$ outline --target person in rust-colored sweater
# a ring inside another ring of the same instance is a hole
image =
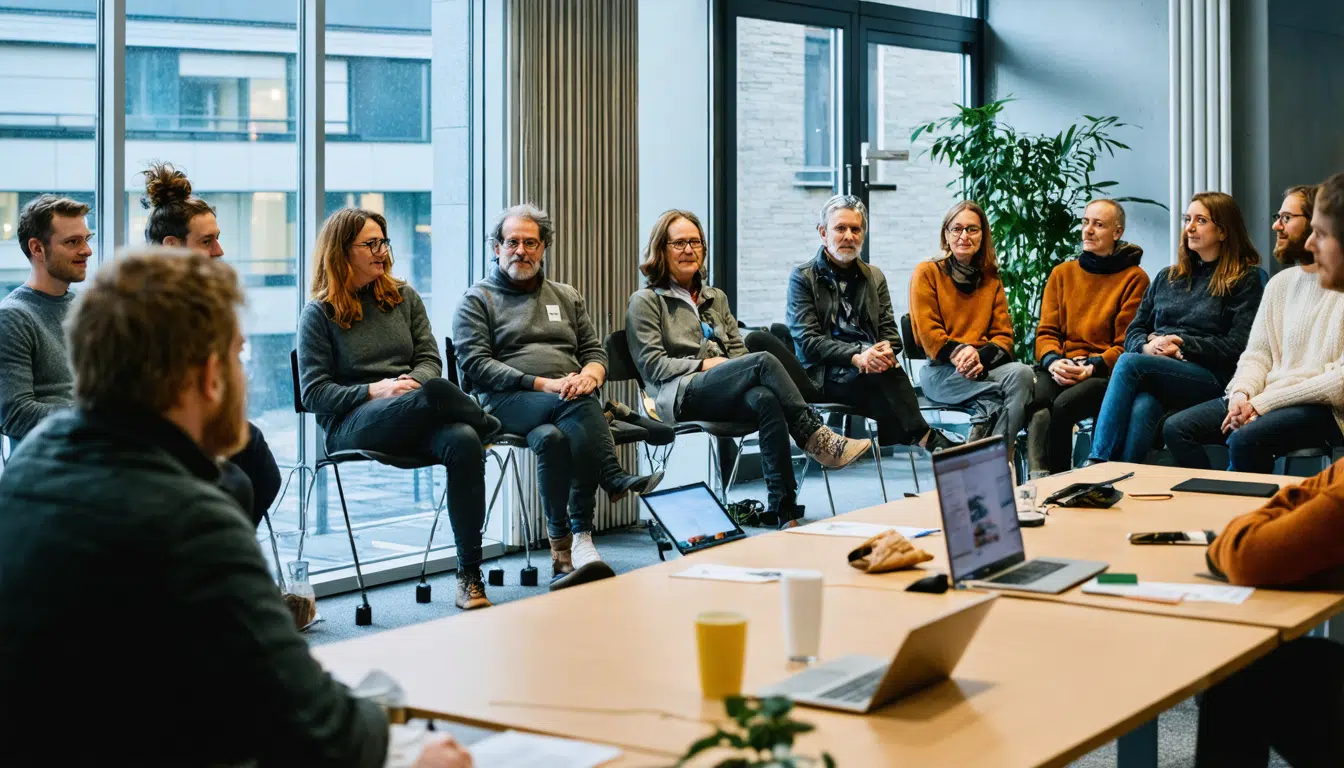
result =
[[[1035,343],[1038,366],[1028,434],[1028,465],[1031,471],[1065,472],[1072,467],[1074,425],[1085,419],[1094,417],[1099,413],[1111,369],[1123,352],[1126,332],[1149,284],[1149,277],[1139,265],[1143,252],[1139,246],[1119,240],[1125,229],[1125,211],[1115,200],[1099,199],[1088,204],[1082,219],[1082,253],[1077,259],[1064,262],[1053,269],[1044,291]]]
[[[1013,360],[1013,332],[1005,293],[999,274],[987,218],[977,203],[966,201],[953,206],[945,216],[940,234],[941,256],[917,266],[911,281],[911,319],[917,342],[923,347],[931,363],[920,372],[925,396],[939,403],[968,405],[977,412],[977,424],[971,434],[972,439],[988,434],[1003,435],[1010,451],[1018,431],[1025,425],[1025,408],[1033,393],[1033,369]]]
[[[1271,747],[1292,766],[1344,766],[1344,645],[1322,638],[1304,638],[1289,643],[1207,691],[1200,708],[1195,768],[1264,768]],[[1344,570],[1344,466],[1343,460],[1299,485],[1283,488],[1261,508],[1234,519],[1209,547],[1207,558],[1212,570],[1225,574],[1231,583],[1268,587],[1339,587]],[[1334,175],[1318,189],[1307,247],[1315,259],[1322,287],[1344,293],[1344,175]]]

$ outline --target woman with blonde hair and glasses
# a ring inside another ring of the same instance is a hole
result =
[[[660,216],[651,233],[640,268],[647,286],[631,296],[626,317],[627,344],[647,392],[656,401],[656,416],[668,425],[680,421],[730,421],[758,423],[760,449],[768,496],[768,509],[787,527],[804,516],[804,508],[796,503],[796,483],[792,469],[790,439],[822,465],[832,469],[844,467],[870,449],[871,441],[844,438],[826,427],[819,416],[808,404],[778,358],[767,352],[748,352],[724,292],[707,284],[704,270],[706,244],[700,220],[690,211],[670,210]]]
[[[989,222],[981,207],[970,200],[955,204],[944,217],[940,233],[940,256],[917,266],[911,280],[911,319],[917,342],[923,347],[931,363],[921,371],[920,381],[926,396],[935,402],[970,406],[981,419],[970,437],[992,434],[1003,436],[1010,453],[1016,436],[1025,424],[1025,409],[1033,394],[1034,374],[1030,367],[1013,359],[1014,335],[1005,292],[999,273]]]
[[[331,215],[320,230],[313,256],[313,276],[309,302],[302,312],[298,336],[301,399],[325,432],[327,451],[362,449],[394,454],[432,457],[447,468],[447,506],[458,554],[456,605],[463,610],[490,606],[479,571],[482,557],[481,532],[485,514],[483,441],[500,428],[498,420],[484,412],[475,400],[441,376],[442,363],[425,308],[416,290],[391,275],[393,256],[384,216],[363,209],[343,209]]]
[[[1163,416],[1221,396],[1245,347],[1263,292],[1262,274],[1258,268],[1260,257],[1251,241],[1236,200],[1220,191],[1195,193],[1183,218],[1184,226],[1177,244],[1177,263],[1160,271],[1151,283],[1126,334],[1125,350],[1116,363],[1097,419],[1090,460],[1142,462],[1153,448]]]

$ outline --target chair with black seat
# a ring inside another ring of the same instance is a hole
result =
[[[834,414],[841,417],[843,433],[848,437],[854,418],[862,419],[866,430],[872,439],[871,446],[884,502],[888,501],[881,458],[881,448],[878,443],[876,422],[872,419],[851,406],[836,402],[826,401],[819,396],[811,405],[824,415]],[[772,323],[767,330],[801,368],[801,362],[797,357],[796,347],[787,325],[780,323]],[[825,484],[832,515],[836,515],[829,479],[829,472],[827,468],[819,464]],[[909,446],[901,446],[907,450],[916,491],[921,491],[913,453]],[[800,490],[814,461],[809,460],[805,463],[803,474],[799,481]]]
[[[916,393],[920,411],[936,413],[958,413],[967,416],[972,424],[977,423],[980,419],[972,408],[963,405],[939,403],[929,399],[923,394],[923,390],[917,381],[910,363],[914,360],[929,361],[922,346],[917,342],[909,313],[902,315],[900,323],[901,330],[903,363]],[[934,422],[942,425],[947,422]]]
[[[678,421],[673,429],[674,436],[703,433],[709,436],[709,459],[718,482],[720,499],[727,505],[729,493],[738,473],[745,438],[758,431],[758,426],[752,422],[710,421]],[[619,370],[624,378],[636,381],[642,406],[647,416],[661,422],[652,406],[652,400],[645,394],[644,384],[627,346],[626,331],[618,330],[608,335],[604,342],[610,365],[609,378],[613,369]],[[717,439],[727,439],[735,442],[736,454],[727,483],[723,479],[721,466],[718,458]]]
[[[397,455],[362,449],[343,450],[329,453],[326,448],[326,437],[320,424],[317,428],[317,459],[313,469],[313,483],[316,484],[318,474],[325,468],[330,467],[335,478],[348,537],[355,571],[356,579],[362,602],[356,608],[356,625],[369,626],[372,620],[371,607],[368,600],[347,503],[343,490],[339,469],[340,464],[360,462],[375,462],[402,469],[415,470],[434,466],[437,462],[432,457]],[[297,414],[308,413],[302,402],[297,351],[290,351],[294,405]],[[300,522],[300,537],[306,534],[304,521]]]

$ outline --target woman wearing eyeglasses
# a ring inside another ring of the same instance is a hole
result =
[[[441,376],[442,363],[424,304],[415,289],[391,275],[392,253],[384,216],[365,209],[343,209],[330,216],[319,233],[313,256],[313,276],[309,302],[302,312],[298,336],[301,395],[303,406],[314,414],[325,435],[327,451],[361,449],[393,454],[432,457],[448,468],[447,507],[458,551],[456,606],[464,610],[489,606],[479,567],[482,558],[481,529],[485,518],[483,441],[500,428],[498,420],[484,412],[475,400]]]
[[[923,347],[931,363],[921,371],[920,381],[926,396],[935,402],[971,406],[980,419],[971,436],[1002,435],[1011,453],[1015,437],[1025,424],[1025,409],[1033,394],[1034,375],[1031,367],[1013,360],[1014,333],[987,218],[976,202],[964,201],[953,206],[945,215],[940,233],[940,256],[917,266],[911,280],[911,319],[917,342]]]
[[[1344,306],[1344,294],[1323,288],[1313,254],[1306,249],[1316,192],[1315,186],[1299,186],[1288,189],[1271,224],[1277,234],[1274,255],[1285,267],[1268,282],[1247,343],[1224,395],[1170,416],[1162,429],[1166,444],[1179,465],[1194,468],[1212,468],[1204,446],[1227,444],[1230,471],[1272,473],[1276,457],[1301,448],[1329,449],[1344,442]]]
[[[808,405],[778,358],[767,352],[748,352],[724,292],[706,284],[704,269],[705,239],[699,219],[690,211],[670,210],[661,215],[651,233],[640,269],[646,278],[646,286],[631,296],[626,317],[627,344],[648,395],[656,401],[656,416],[665,423],[696,421],[731,421],[757,424],[770,512],[788,526],[803,517],[804,509],[796,503],[796,486],[791,461],[790,438],[820,464],[831,469],[844,467],[870,449],[870,440],[847,439],[830,430]]]
[[[1177,245],[1177,263],[1160,271],[1151,283],[1126,334],[1125,352],[1115,364],[1095,427],[1091,459],[1143,462],[1153,448],[1163,416],[1221,396],[1247,343],[1263,290],[1259,255],[1249,237],[1242,215],[1234,199],[1220,192],[1200,192],[1193,197],[1184,216],[1184,227]]]

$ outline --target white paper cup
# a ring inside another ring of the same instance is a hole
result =
[[[811,663],[819,657],[824,582],[822,573],[818,571],[799,571],[786,573],[781,577],[782,613],[785,650],[790,661]]]

